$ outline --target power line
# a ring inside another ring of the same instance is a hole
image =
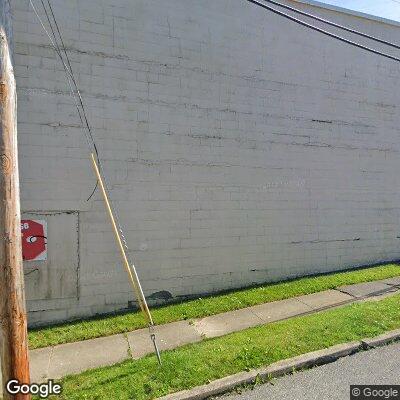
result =
[[[246,1],[268,10],[274,13],[299,24],[306,27],[319,32],[325,35],[336,39],[343,42],[362,49],[374,54],[396,61],[400,61],[400,58],[393,56],[371,48],[363,45],[330,32],[303,21],[297,18],[276,9],[260,2],[256,0],[244,0]]]
[[[64,41],[55,16],[50,0],[47,0],[48,5],[53,19],[59,36],[61,41],[62,48],[64,52],[65,56],[67,60],[68,66],[72,74],[73,74],[73,70],[72,67],[68,54],[66,50],[66,45],[65,47]],[[42,0],[43,8],[45,8],[43,2]]]
[[[48,37],[53,48],[60,59],[64,69],[70,90],[71,94],[74,99],[78,114],[80,120],[83,128],[86,127],[87,131],[84,130],[87,143],[90,151],[92,151],[92,146],[99,164],[101,164],[96,144],[93,138],[92,131],[86,115],[85,107],[76,81],[68,55],[65,48],[64,43],[55,18],[54,19],[61,41],[68,64],[68,67],[65,62],[59,46],[57,37],[54,31],[53,25],[50,18],[44,3],[43,0],[41,2],[49,25],[52,32],[53,38],[46,28],[32,0],[29,0],[32,8],[38,19],[44,31]],[[87,200],[88,201],[92,198],[98,186],[97,180],[94,188]],[[48,1],[53,17],[54,15],[50,2]],[[76,99],[78,94],[78,100]]]
[[[54,23],[58,33],[60,40],[62,49],[65,55],[71,75],[72,80],[75,86],[76,91],[82,109],[86,127],[87,127],[92,143],[96,151],[97,156],[98,155],[97,148],[94,139],[92,135],[92,129],[89,123],[86,112],[82,97],[76,81],[72,67],[61,33],[51,5],[50,0],[46,0],[50,9]],[[53,28],[50,18],[48,14],[43,0],[41,0],[48,22],[50,26],[58,48],[60,50]]]
[[[80,120],[83,128],[86,127],[87,131],[85,135],[89,148],[90,153],[93,147],[99,166],[99,168],[103,176],[104,182],[107,192],[109,192],[109,186],[104,171],[97,147],[92,133],[92,129],[89,123],[81,94],[76,81],[68,55],[65,48],[63,39],[57,23],[54,16],[54,22],[57,27],[62,45],[70,68],[67,66],[62,54],[51,20],[43,1],[41,0],[53,37],[50,34],[46,28],[32,0],[29,1],[43,29],[50,41],[52,46],[60,59],[64,69],[72,96],[73,96]],[[123,243],[126,249],[129,250],[126,237],[120,221],[119,215],[111,201],[111,205],[114,212]],[[94,194],[98,186],[98,180],[96,184],[87,201],[89,201]],[[51,11],[53,17],[55,12]]]
[[[50,41],[51,45],[56,52],[60,59],[64,69],[66,75],[70,90],[72,96],[73,96],[80,120],[81,120],[82,125],[85,125],[76,97],[74,88],[73,87],[74,77],[72,72],[67,67],[63,58],[57,42],[55,36],[53,39],[51,36],[44,24],[44,23],[39,14],[33,2],[33,0],[29,0],[32,8],[38,19],[44,31],[48,37]],[[90,150],[90,137],[85,132],[85,136]]]
[[[83,128],[86,127],[85,134],[88,144],[90,153],[94,149],[99,167],[102,174],[107,192],[109,192],[109,185],[107,181],[101,159],[92,133],[92,129],[89,123],[86,112],[84,102],[77,84],[67,52],[62,37],[61,33],[56,20],[49,0],[47,0],[51,9],[51,13],[53,17],[53,23],[52,22],[43,0],[41,0],[45,13],[46,17],[52,33],[52,37],[46,28],[32,0],[29,1],[44,31],[48,37],[62,64],[67,78],[71,93],[75,101],[75,103],[78,113]],[[126,237],[120,221],[119,215],[112,201],[110,201],[121,236],[124,245],[127,251],[129,249]],[[67,66],[62,54],[58,41],[59,40],[61,42],[69,67]],[[93,196],[98,186],[98,180],[96,184],[87,201]],[[59,34],[59,39],[56,37],[55,28]],[[54,22],[56,28],[52,27]]]
[[[395,48],[400,50],[400,45],[390,42],[362,32],[331,21],[317,16],[313,14],[309,13],[273,0],[263,0],[263,1],[280,7],[291,11],[304,16],[308,17],[326,24],[346,31],[369,39]]]
[[[81,94],[77,84],[70,60],[56,18],[51,5],[50,0],[46,0],[53,20],[52,22],[43,0],[40,0],[53,36],[54,47],[61,60],[68,79],[69,74],[75,88],[82,111],[82,115],[77,103],[76,105],[81,124],[86,127],[88,134],[87,134],[89,149],[91,152],[90,143],[91,143],[95,152],[97,160],[101,169],[102,169],[101,162],[96,144],[93,137],[92,130],[88,120],[85,108]],[[91,193],[86,201],[88,201],[92,198],[98,187],[98,179]],[[66,59],[68,66],[65,63],[61,51],[57,36],[55,32],[56,28],[62,49]],[[71,93],[74,97],[76,103],[76,97],[70,84]],[[55,27],[54,29],[53,27],[53,22]]]
[[[81,94],[77,84],[70,60],[64,44],[64,42],[60,30],[53,11],[50,1],[48,0],[47,1],[49,7],[53,18],[53,22],[52,22],[46,7],[43,0],[41,0],[42,5],[49,25],[53,36],[53,41],[50,37],[49,33],[46,32],[50,39],[59,57],[62,62],[64,69],[66,73],[71,79],[75,89],[72,94],[77,96],[82,110],[83,122],[81,118],[82,124],[87,128],[91,143],[95,149],[97,155],[97,150],[95,142],[92,135],[92,129],[89,123]],[[60,40],[63,51],[68,64],[68,67],[66,64],[63,57],[58,40]],[[58,39],[54,29],[57,29],[59,39]],[[54,22],[55,28],[52,27]],[[44,26],[43,22],[41,26]]]

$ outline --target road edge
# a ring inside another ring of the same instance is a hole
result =
[[[288,359],[282,360],[265,367],[246,372],[242,372],[219,379],[207,384],[167,395],[159,398],[156,400],[203,400],[216,395],[220,395],[240,386],[247,384],[252,384],[259,379],[267,379],[276,378],[291,373],[296,370],[327,364],[335,361],[341,358],[366,350],[386,345],[395,341],[400,340],[400,329],[396,329],[372,338],[367,338],[357,341],[340,344],[324,349],[308,353]]]

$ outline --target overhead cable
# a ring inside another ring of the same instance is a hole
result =
[[[48,37],[52,46],[59,58],[61,62],[67,79],[71,94],[75,102],[79,118],[83,127],[87,143],[90,151],[94,150],[99,163],[100,163],[100,160],[97,147],[92,134],[92,130],[87,117],[85,108],[81,94],[76,81],[68,55],[65,48],[64,43],[55,18],[54,19],[61,40],[68,66],[64,60],[52,23],[44,3],[43,0],[41,2],[49,25],[53,36],[50,35],[32,0],[29,0],[32,8],[42,27],[42,28]],[[97,180],[95,186],[87,200],[88,202],[94,194],[98,185]],[[48,1],[53,17],[54,15],[50,2]]]
[[[397,49],[400,49],[400,45],[382,39],[369,34],[367,34],[358,30],[351,28],[345,26],[331,21],[320,17],[315,15],[281,3],[273,0],[263,0],[263,1],[280,7],[289,10],[293,12],[310,18],[324,23],[331,26],[338,28],[357,35],[361,36]]]
[[[363,45],[330,32],[306,22],[301,20],[286,13],[269,6],[257,0],[244,0],[253,4],[270,11],[274,13],[299,24],[306,27],[321,33],[325,35],[336,39],[340,41],[351,45],[367,51],[374,54],[396,61],[400,61],[400,58],[396,57]]]

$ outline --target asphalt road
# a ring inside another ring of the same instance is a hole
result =
[[[343,358],[333,363],[273,380],[273,385],[269,383],[261,385],[252,390],[246,390],[239,394],[231,394],[220,397],[220,400],[323,400],[350,400],[350,384],[400,384],[400,343],[359,353],[355,355]]]

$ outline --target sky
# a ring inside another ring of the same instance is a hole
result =
[[[400,21],[400,0],[318,0],[321,2],[359,11],[378,16],[394,20]]]

